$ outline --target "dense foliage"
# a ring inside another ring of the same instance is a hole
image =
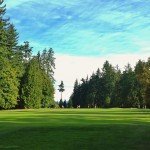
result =
[[[22,45],[18,45],[18,34],[13,24],[10,23],[9,20],[4,17],[6,11],[6,7],[3,3],[3,0],[0,0],[0,109],[21,108],[39,108],[44,107],[42,108],[49,107],[55,105],[54,98],[54,81],[53,74],[54,76],[55,63],[54,52],[52,48],[48,50],[43,50],[42,54],[39,53],[35,56],[32,55],[32,49],[27,41]]]
[[[74,89],[69,101],[75,109],[79,104],[82,108],[91,107],[128,107],[126,108],[131,107],[143,108],[149,107],[150,109],[150,57],[146,62],[139,60],[136,65],[134,69],[131,68],[130,64],[128,64],[123,72],[118,67],[114,67],[107,61],[105,62],[101,71],[98,69],[96,73],[93,73],[91,77],[85,79],[81,79],[81,83],[80,83],[76,80],[74,85]]]

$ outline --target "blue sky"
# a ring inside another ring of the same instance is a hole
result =
[[[64,79],[64,82],[70,91],[74,81],[77,77],[81,78],[93,71],[93,69],[97,69],[93,66],[101,66],[102,62],[101,60],[112,59],[112,63],[120,63],[121,59],[122,58],[126,57],[126,62],[124,59],[124,64],[131,61],[130,59],[134,59],[135,61],[141,57],[141,59],[147,59],[150,55],[150,0],[44,0],[40,1],[34,0],[5,0],[7,7],[7,17],[8,15],[15,26],[20,35],[19,40],[20,44],[24,41],[29,41],[34,48],[34,53],[45,48],[52,47],[56,54],[56,73],[57,83]],[[81,74],[73,77],[69,80],[68,74],[72,76],[66,69],[64,74],[63,72],[61,64],[64,64],[71,68],[74,68],[77,72],[81,72]],[[79,56],[85,58],[85,59],[87,66],[92,66],[88,71],[82,68],[82,59],[79,59]],[[114,61],[118,58],[118,62]],[[93,60],[98,59],[97,62]],[[100,65],[96,63],[101,62]],[[91,64],[90,61],[94,61]]]
[[[16,26],[17,30],[20,34],[20,43],[26,40],[30,41],[32,46],[34,47],[34,51],[37,51],[46,47],[52,47],[56,53],[61,53],[65,54],[89,56],[89,55],[98,56],[117,53],[121,54],[128,53],[145,53],[150,50],[150,0],[82,0],[44,0],[40,1],[34,0],[5,0],[7,7],[7,15],[10,16],[11,20]]]

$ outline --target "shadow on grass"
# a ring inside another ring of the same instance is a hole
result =
[[[70,126],[54,127],[43,127],[45,126],[37,127],[26,127],[2,136],[1,138],[0,136],[0,149],[2,148],[13,149],[15,148],[21,150],[38,150],[42,149],[47,150],[51,149],[56,150],[77,150],[75,149],[82,150],[92,150],[90,149],[98,150],[102,149],[103,150],[132,150],[134,149],[139,150],[148,149],[150,145],[149,141],[150,135],[146,133],[150,133],[150,128],[147,128],[143,126],[136,126],[136,129],[134,126],[126,125],[113,125],[107,124],[109,125],[91,126],[85,126],[87,127],[82,126],[74,127]]]

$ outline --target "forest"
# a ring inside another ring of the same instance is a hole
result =
[[[55,93],[54,85],[55,81],[54,77],[55,61],[54,52],[52,48],[48,49],[44,49],[43,51],[37,53],[37,55],[33,55],[31,46],[28,41],[25,41],[23,45],[19,45],[18,38],[19,38],[19,34],[12,23],[10,23],[10,19],[5,17],[6,10],[6,6],[2,0],[0,4],[0,109],[23,108],[45,108],[56,107],[57,105],[54,99],[54,91]],[[79,106],[82,108],[100,108],[117,107],[128,108],[132,107],[143,108],[150,108],[150,57],[145,61],[139,60],[136,65],[134,70],[129,63],[126,67],[124,71],[120,70],[118,66],[114,67],[107,61],[103,64],[103,68],[96,71],[91,77],[87,77],[86,79],[82,78],[80,83],[77,79],[75,82],[73,92],[69,100],[68,104],[65,103],[65,107],[76,108]],[[61,101],[60,107],[62,107],[63,103],[61,98],[60,103]]]
[[[4,1],[0,1],[0,109],[21,108],[41,108],[54,107],[56,104],[54,100],[54,79],[53,74],[54,76],[55,63],[54,52],[52,48],[48,49],[49,50],[44,49],[40,55],[39,51],[37,55],[32,55],[32,48],[27,40],[23,45],[19,45],[18,39],[19,35],[16,30],[13,24],[11,23],[9,18],[5,18],[6,9],[6,5],[4,5]]]
[[[150,57],[146,62],[141,60],[139,60],[136,64],[135,68],[133,69],[130,64],[127,64],[124,71],[121,71],[118,66],[114,67],[107,61],[103,64],[103,67],[100,71],[99,67],[96,72],[96,73],[91,74],[93,75],[89,78],[87,77],[86,79],[82,78],[80,83],[77,79],[74,84],[74,89],[69,101],[69,105],[70,104],[74,107],[80,106],[83,108],[99,107],[102,108],[107,107],[105,108],[111,107],[132,108],[146,108],[146,107],[150,108]]]

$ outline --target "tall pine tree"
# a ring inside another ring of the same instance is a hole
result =
[[[8,32],[9,24],[8,19],[4,19],[4,15],[6,10],[4,3],[3,5],[3,0],[1,0],[0,3],[0,107],[4,109],[13,108],[14,108],[17,103],[18,91],[18,82],[15,68],[13,66],[11,61],[12,55],[12,47],[10,47],[8,43],[9,43]]]
[[[42,74],[41,70],[39,66],[37,57],[33,57],[30,61],[28,66],[26,70],[26,72],[23,78],[22,93],[22,98],[24,102],[24,107],[27,108],[39,108],[41,107],[42,93]]]

